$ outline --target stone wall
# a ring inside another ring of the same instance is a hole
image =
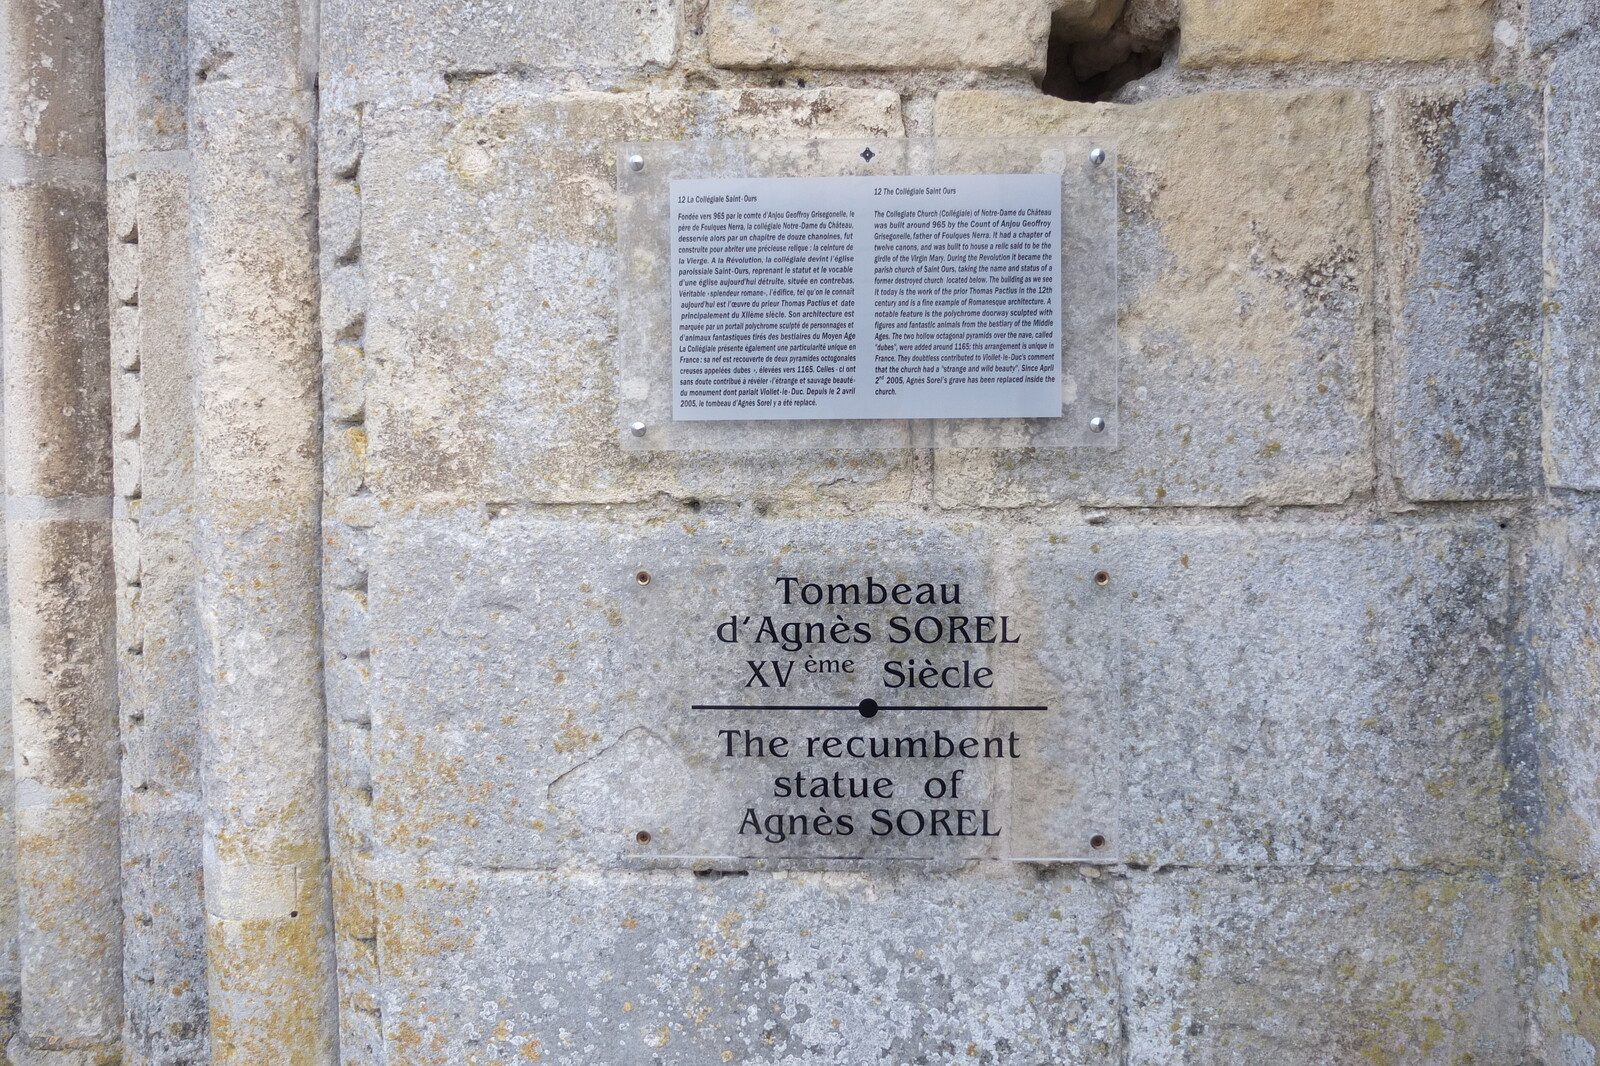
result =
[[[1600,1049],[1600,620],[1600,9],[1590,0],[464,0],[212,2],[4,0],[0,7],[0,342],[4,343],[8,648],[16,776],[0,792],[0,993],[14,1063],[432,1064],[785,1062],[1594,1064]],[[903,450],[640,452],[618,440],[616,142],[652,139],[997,136],[1092,136],[1118,147],[1119,441],[1110,449]],[[637,731],[648,701],[691,690],[705,666],[630,578],[651,569],[660,594],[715,574],[735,584],[785,554],[957,559],[1051,618],[1089,604],[1115,667],[1098,676],[1058,639],[1018,682],[1030,694],[1092,684],[1103,711],[1076,724],[1107,766],[1109,846],[1085,861],[637,865],[591,800],[619,780],[647,789],[675,772]]]

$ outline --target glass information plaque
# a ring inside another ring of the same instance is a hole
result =
[[[1113,147],[1082,138],[654,142],[619,146],[619,429],[633,449],[898,448],[911,444],[906,420],[931,420],[934,444],[947,447],[1112,446],[1116,438],[1116,185]]]
[[[652,556],[650,571],[619,571],[588,584],[588,595],[620,605],[615,642],[632,650],[607,664],[607,683],[618,687],[616,740],[600,758],[565,774],[550,795],[587,841],[616,841],[618,862],[669,866],[814,868],[839,860],[1105,860],[1121,852],[1120,634],[1115,623],[1116,594],[1099,582],[1083,545],[1033,545],[1013,558],[982,535],[905,527],[874,543],[831,531],[825,522],[790,526],[781,553],[729,532],[712,558],[698,545],[639,547],[635,557]],[[1047,584],[1020,578],[1039,560],[1057,568]]]

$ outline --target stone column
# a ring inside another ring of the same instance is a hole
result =
[[[121,818],[124,927],[124,1066],[160,1066],[209,1062],[201,850],[200,720],[193,596],[196,568],[192,533],[194,404],[190,344],[193,327],[189,249],[186,9],[167,0],[104,0],[113,456],[113,551],[116,571],[122,796]]]
[[[7,0],[0,8],[0,178],[0,276],[5,365],[7,562],[12,626],[12,724],[15,746],[21,994],[20,1024],[6,1051],[13,1064],[81,1066],[119,1062],[122,994],[118,816],[119,769],[113,646],[115,616],[110,523],[111,468],[101,12],[99,0]]]
[[[337,1061],[336,1003],[328,860],[324,705],[319,623],[320,374],[316,308],[314,18],[295,2],[245,5],[217,0],[190,0],[189,21],[191,73],[192,237],[197,283],[196,425],[199,582],[196,602],[202,630],[201,699],[204,717],[205,889],[212,1060],[218,1066],[319,1066]]]

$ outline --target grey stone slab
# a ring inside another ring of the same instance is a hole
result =
[[[318,10],[302,0],[262,0],[242,5],[226,0],[190,0],[187,11],[189,76],[198,84],[215,86],[225,82],[246,89],[310,90],[314,87],[318,69]]]
[[[136,0],[105,5],[104,35],[107,88],[107,155],[114,157],[126,152],[176,150],[186,145],[188,72],[186,46],[186,6],[166,0]]]
[[[1527,994],[1530,1022],[1532,1060],[1567,1066],[1595,1062],[1600,1044],[1600,1004],[1595,1001],[1595,982],[1600,976],[1600,949],[1593,932],[1600,923],[1600,882],[1587,872],[1548,874],[1538,882],[1537,921],[1530,953],[1535,975]]]
[[[1542,159],[1536,148],[1542,117],[1542,96],[1529,85],[1501,84],[1462,92],[1418,90],[1400,94],[1390,106],[1394,162],[1392,233],[1396,248],[1393,293],[1397,377],[1393,420],[1395,473],[1403,495],[1421,500],[1514,498],[1538,492],[1542,486],[1538,373],[1542,331]]]
[[[1093,530],[1089,547],[1110,578],[1121,641],[1122,833],[1114,851],[1142,862],[1409,867],[1440,863],[1486,866],[1498,861],[1507,846],[1499,743],[1505,721],[1509,562],[1506,534],[1491,522],[1449,526],[1391,526],[1355,531],[1326,525]],[[1072,551],[1057,542],[1023,554],[1026,573],[1058,574]]]
[[[1016,869],[985,875],[890,878],[625,876],[559,873],[546,876],[426,870],[383,884],[378,944],[385,979],[381,996],[388,1061],[421,1064],[539,1061],[602,1065],[728,1062],[854,1066],[871,1062],[1066,1063],[1107,1066],[1121,1062],[1112,894],[1105,884],[1064,872],[1043,876]]]
[[[1119,238],[1120,338],[1118,443],[1114,450],[946,451],[936,458],[936,491],[941,504],[1019,507],[1064,500],[1113,505],[1218,506],[1251,503],[1335,503],[1371,483],[1373,237],[1369,209],[1370,102],[1365,94],[1339,88],[1197,94],[1130,105],[1102,105],[996,92],[956,91],[939,94],[934,131],[941,136],[1080,136],[1104,138],[1117,146],[1121,222]]]
[[[705,499],[780,498],[820,503],[905,497],[907,459],[896,452],[825,458],[797,469],[791,459],[770,453],[628,456],[617,443],[614,143],[629,139],[670,139],[696,135],[822,137],[845,132],[901,132],[898,95],[857,90],[606,93],[568,93],[532,99],[514,83],[490,80],[475,85],[463,106],[382,111],[366,126],[361,166],[362,270],[368,288],[364,343],[370,375],[366,388],[368,486],[383,499],[447,498],[597,502],[646,499],[661,493]]]
[[[1600,186],[1600,39],[1560,52],[1554,64],[1549,82],[1546,179],[1547,225],[1546,271],[1551,280],[1546,299],[1548,347],[1544,385],[1546,472],[1552,486],[1592,490],[1600,487],[1600,333],[1600,227],[1594,212],[1594,190]]]
[[[1600,9],[1590,0],[1530,0],[1528,10],[1529,48],[1535,52],[1546,51],[1553,46],[1579,36],[1593,33],[1600,28]]]
[[[1183,872],[1133,883],[1128,910],[1128,1061],[1148,1066],[1313,1066],[1365,1062],[1436,1066],[1469,1062],[1486,1066],[1518,1066],[1525,1062],[1518,947],[1525,890],[1499,879],[1408,873],[1353,877],[1335,873],[1296,874]]]
[[[677,53],[681,10],[676,0],[629,2],[582,0],[507,3],[502,0],[426,0],[422,2],[335,0],[322,6],[323,65],[335,96],[343,105],[401,97],[424,98],[486,74],[500,72],[525,77],[582,77],[597,87],[624,83],[671,66]]]
[[[1600,699],[1600,671],[1595,664],[1600,625],[1595,608],[1600,599],[1600,508],[1585,500],[1568,510],[1543,516],[1536,526],[1529,575],[1529,645],[1536,653],[1535,687],[1529,695],[1536,712],[1522,757],[1538,768],[1538,781],[1524,783],[1523,809],[1538,837],[1545,858],[1555,869],[1591,869],[1600,855],[1600,726],[1593,711]]]
[[[706,17],[711,62],[716,66],[761,68],[818,67],[826,69],[911,70],[990,69],[1030,71],[1036,77],[1044,73],[1051,5],[1033,0],[990,0],[984,4],[959,0],[887,0],[869,5],[837,0],[711,0]]]

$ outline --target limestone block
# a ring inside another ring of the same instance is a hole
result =
[[[1182,6],[1180,59],[1184,66],[1197,67],[1266,62],[1345,62],[1369,60],[1420,61],[1477,57],[1490,48],[1493,25],[1493,6],[1490,0],[1435,0],[1426,4],[1408,0],[1192,0]]]
[[[119,371],[112,378],[111,409],[114,438],[119,440],[137,437],[139,432],[142,392],[139,372]]]
[[[0,249],[0,278],[4,278],[5,334],[0,341],[9,368],[7,386],[14,398],[7,424],[7,492],[16,495],[85,495],[110,494],[110,454],[104,443],[109,419],[110,376],[107,370],[106,224],[103,189],[0,186],[0,230],[7,237]]]
[[[1500,740],[1506,726],[1504,680],[1508,552],[1505,534],[1493,522],[1455,527],[1410,526],[1362,531],[1274,526],[1249,531],[1210,527],[1088,530],[1030,548],[1019,568],[1027,574],[1063,574],[1076,558],[1091,558],[1108,573],[1116,607],[1108,614],[1120,638],[1120,707],[1097,727],[1124,749],[1122,839],[1115,852],[1156,864],[1254,864],[1413,867],[1434,863],[1486,865],[1497,861],[1507,847]]]
[[[353,344],[340,344],[326,351],[324,363],[324,387],[323,394],[326,418],[344,422],[358,422],[363,418],[365,407],[365,389],[366,367],[363,349]]]
[[[324,62],[334,94],[345,103],[386,97],[395,90],[427,97],[494,72],[563,77],[573,72],[600,81],[617,81],[670,67],[675,59],[681,8],[677,1],[549,0],[539,3],[506,3],[499,0],[382,0],[333,0],[322,5]]]
[[[1564,1064],[1594,1062],[1600,1045],[1600,949],[1593,932],[1600,923],[1600,885],[1588,872],[1549,873],[1539,884],[1533,949],[1534,979],[1529,990],[1533,1060]]]
[[[1519,911],[1526,903],[1517,881],[1431,873],[1392,873],[1355,877],[1340,873],[1290,874],[1191,871],[1134,883],[1127,912],[1129,1002],[1128,1061],[1155,1066],[1236,1066],[1267,1061],[1288,1066],[1365,1062],[1445,1066],[1465,1062],[1511,1066],[1526,1062],[1518,983]]]
[[[762,875],[663,878],[473,871],[447,876],[424,870],[380,885],[379,952],[385,963],[382,1002],[388,1061],[423,1065],[500,1061],[801,1063],[842,1066],[873,1062],[1052,1062],[1112,1066],[1121,1056],[1111,886],[1063,871],[1039,875],[1007,867],[960,876],[774,878]]]
[[[356,494],[363,483],[366,471],[365,456],[366,432],[361,426],[335,422],[329,424],[324,435],[323,458],[323,490],[332,496],[348,496]]]
[[[257,0],[244,6],[227,0],[191,0],[186,25],[190,75],[200,85],[228,82],[243,89],[305,90],[312,88],[317,70],[317,11],[307,0]]]
[[[1462,92],[1419,90],[1399,94],[1389,108],[1395,165],[1391,185],[1392,294],[1398,377],[1393,417],[1396,477],[1405,496],[1422,500],[1515,498],[1538,492],[1542,486],[1539,440],[1542,426],[1537,380],[1542,333],[1542,161],[1536,147],[1543,109],[1540,94],[1528,85],[1504,84]]]
[[[1527,816],[1539,830],[1542,847],[1556,868],[1587,869],[1600,857],[1600,726],[1591,710],[1600,698],[1600,673],[1595,658],[1600,626],[1594,607],[1600,596],[1600,509],[1587,500],[1565,511],[1543,516],[1536,527],[1530,573],[1529,643],[1537,652],[1536,688],[1533,693],[1537,727],[1531,725],[1519,761],[1538,768],[1538,782],[1529,781],[1527,771],[1520,776]]]
[[[309,507],[319,476],[316,449],[306,439],[320,419],[320,368],[316,358],[315,199],[307,140],[314,119],[312,95],[280,88],[253,88],[224,78],[196,86],[192,92],[195,147],[191,222],[195,253],[193,298],[201,326],[195,343],[197,449],[207,477],[207,492],[225,508],[297,495]]]
[[[129,0],[105,6],[105,41],[107,152],[110,157],[134,151],[168,151],[182,148],[186,141],[186,121],[188,74],[185,48],[186,6],[162,0]]]
[[[139,330],[140,324],[139,307],[118,307],[112,309],[110,316],[110,346],[113,365],[122,371],[137,370],[140,358]]]
[[[866,4],[842,0],[711,0],[707,18],[711,63],[729,67],[813,67],[829,69],[1007,69],[1043,73],[1052,6],[1047,0],[993,0],[987,3],[960,0],[895,0]]]
[[[327,270],[322,276],[321,310],[321,323],[330,344],[360,344],[363,338],[367,300],[365,280],[359,268],[353,265],[344,265]]]
[[[1600,28],[1600,9],[1588,0],[1532,0],[1528,8],[1529,48],[1536,52],[1543,51],[1560,42],[1585,33],[1593,33]]]
[[[1133,105],[1092,105],[987,92],[949,92],[938,97],[936,133],[953,136],[1082,135],[1114,141],[1120,154],[1120,423],[1117,449],[1045,453],[943,452],[936,461],[940,502],[1014,506],[1066,499],[1117,505],[1217,505],[1339,502],[1369,481],[1373,358],[1372,311],[1373,238],[1368,203],[1369,103],[1364,93],[1334,89],[1203,94]]]
[[[1124,0],[1058,0],[1053,9],[1051,36],[1064,41],[1088,41],[1103,37],[1123,12]]]
[[[363,227],[361,269],[369,291],[365,325],[369,483],[385,499],[410,499],[431,494],[492,500],[614,501],[667,492],[703,498],[855,498],[905,494],[904,457],[897,454],[829,456],[799,473],[788,458],[736,453],[626,455],[616,442],[615,141],[712,135],[812,137],[902,133],[898,97],[890,92],[750,90],[708,93],[572,93],[534,99],[490,79],[476,84],[460,107],[380,111],[370,119],[361,169]]]
[[[319,222],[321,227],[320,250],[325,260],[324,269],[347,266],[355,262],[360,253],[360,197],[355,184],[347,182],[334,182],[324,187],[319,204]]]
[[[189,184],[186,172],[145,171],[139,179],[139,221],[141,268],[139,305],[141,412],[140,447],[144,499],[161,507],[180,505],[192,500],[195,402],[190,350],[193,321],[188,223]]]
[[[114,569],[118,586],[138,585],[140,581],[140,531],[138,522],[118,518],[113,520],[112,527]]]
[[[141,495],[141,459],[138,439],[124,439],[113,442],[113,490],[116,495],[135,499]]]
[[[94,6],[64,8],[42,7],[30,0],[6,0],[0,14],[4,35],[6,77],[0,80],[0,146],[81,164],[91,176],[103,166],[103,137],[105,126],[105,63],[101,48],[101,10]]]
[[[136,178],[128,177],[120,180],[108,181],[106,187],[106,210],[108,229],[111,244],[136,244],[138,239],[137,228],[138,184]],[[114,247],[108,251],[110,255],[115,255],[118,250]]]
[[[1600,43],[1598,39],[1562,52],[1554,63],[1549,83],[1546,179],[1547,223],[1547,325],[1548,349],[1544,385],[1547,478],[1553,486],[1593,490],[1600,487],[1600,313],[1600,224],[1596,223],[1593,205],[1594,189],[1600,185]]]

